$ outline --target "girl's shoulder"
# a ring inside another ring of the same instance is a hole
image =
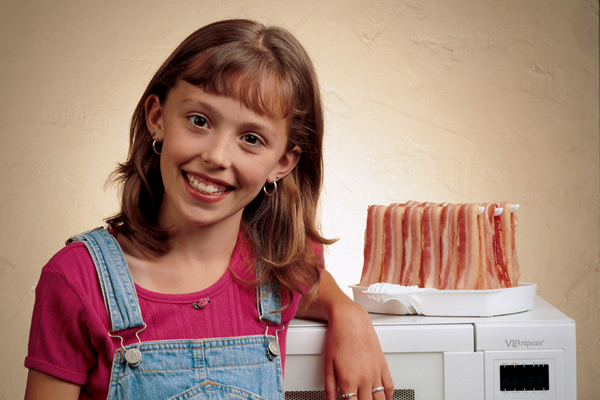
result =
[[[43,270],[48,270],[60,273],[66,273],[70,274],[77,271],[90,269],[86,267],[94,268],[94,264],[87,248],[82,242],[73,242],[66,245],[51,257],[49,261],[45,265]]]
[[[87,248],[82,242],[75,242],[66,245],[51,257],[42,269],[40,279],[37,286],[49,283],[50,281],[57,291],[63,290],[68,288],[77,293],[80,297],[87,298],[90,294],[98,292],[99,288],[98,279],[95,266]]]
[[[84,243],[73,243],[65,246],[52,256],[43,268],[35,290],[35,303],[33,313],[28,354],[24,365],[28,367],[79,385],[85,384],[88,380],[89,366],[96,362],[96,350],[107,346],[108,342],[106,333],[110,326],[93,261]]]
[[[75,277],[83,275],[88,276],[90,275],[95,278],[97,276],[94,262],[86,245],[81,241],[77,240],[73,240],[77,235],[68,239],[63,247],[58,252],[53,255],[44,267],[42,271],[50,271]],[[110,234],[114,236],[116,234],[111,229]]]
[[[50,259],[42,269],[40,277],[36,286],[36,303],[38,302],[38,298],[47,304],[54,304],[54,308],[61,309],[72,316],[85,314],[90,318],[99,318],[103,325],[107,320],[103,296],[95,266],[87,247],[82,242],[75,242],[66,245],[56,253]]]

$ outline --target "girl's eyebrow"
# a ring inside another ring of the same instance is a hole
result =
[[[199,106],[207,109],[212,112],[216,112],[216,109],[209,104],[209,103],[199,99],[195,98],[184,98],[181,103],[185,105],[186,106]]]
[[[208,112],[214,116],[218,118],[222,118],[223,114],[209,103],[197,98],[184,98],[181,103],[185,106],[196,106],[204,109]],[[246,130],[251,130],[259,132],[270,132],[268,125],[257,122],[249,121],[245,121],[240,124]]]
[[[183,108],[198,108],[202,111],[210,113],[213,119],[218,118],[219,119],[223,117],[223,113],[213,106],[210,103],[194,97],[189,97],[191,98],[186,98],[182,99],[181,103]]]

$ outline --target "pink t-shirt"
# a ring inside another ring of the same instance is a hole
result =
[[[28,353],[25,363],[27,367],[82,386],[80,399],[106,398],[114,352],[120,347],[120,340],[108,336],[110,326],[94,265],[85,245],[81,243],[74,243],[65,247],[54,256],[43,269],[36,290],[36,297],[31,326]],[[140,334],[141,341],[212,338],[264,334],[265,326],[259,321],[256,306],[256,288],[241,282],[232,275],[232,271],[240,278],[251,279],[254,273],[246,260],[252,260],[244,241],[240,239],[233,255],[229,270],[212,286],[199,292],[186,294],[163,294],[150,291],[136,285],[142,316],[148,328]],[[282,312],[282,322],[286,328],[296,312],[301,295],[294,293],[291,305]],[[122,334],[125,346],[137,342],[134,329]],[[284,362],[286,336],[283,331],[278,334]],[[282,289],[282,304],[289,304],[289,293]],[[207,305],[199,309],[193,305],[203,299],[210,299]],[[274,334],[274,328],[270,328],[269,334]]]

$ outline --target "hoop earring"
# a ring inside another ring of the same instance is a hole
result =
[[[267,182],[263,187],[263,191],[265,194],[266,195],[270,197],[274,195],[277,191],[277,176],[273,182],[273,190],[269,192],[267,189]]]
[[[152,148],[155,154],[160,155],[161,153],[161,151],[158,151],[156,147],[157,140],[153,140],[152,144]],[[159,141],[158,143],[160,143]]]

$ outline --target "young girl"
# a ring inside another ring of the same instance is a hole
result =
[[[288,31],[245,20],[220,21],[200,29],[183,41],[152,78],[132,117],[128,160],[115,171],[122,188],[121,212],[108,220],[109,229],[99,228],[75,237],[45,265],[37,289],[26,365],[29,369],[26,399],[94,399],[283,398],[282,368],[284,363],[286,328],[295,314],[329,321],[324,370],[327,399],[336,399],[338,388],[344,398],[391,399],[393,387],[387,366],[367,313],[342,293],[323,266],[322,245],[332,243],[319,234],[314,220],[322,182],[322,153],[323,119],[319,90],[313,66],[304,49]]]

